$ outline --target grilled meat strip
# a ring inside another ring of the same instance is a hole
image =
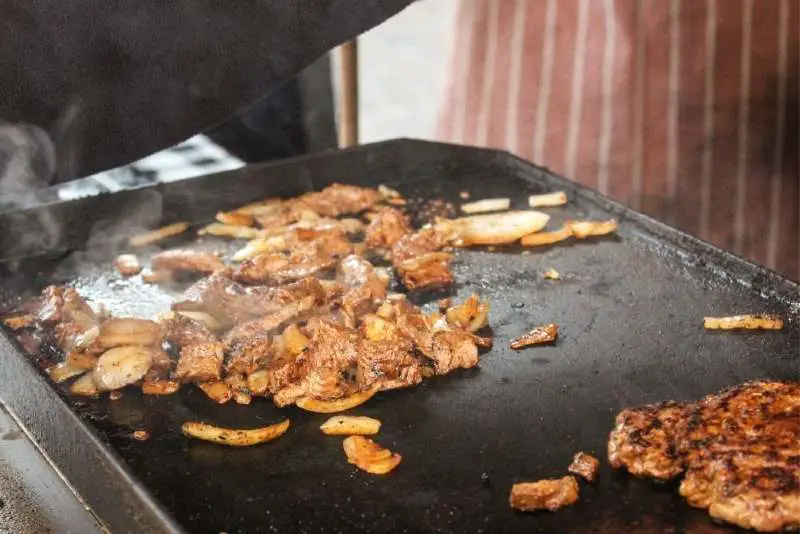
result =
[[[422,229],[415,233],[403,235],[392,247],[392,263],[402,278],[403,283],[410,291],[414,291],[447,286],[453,284],[453,276],[449,266],[453,259],[452,255],[439,251],[445,244],[443,237],[430,226]]]
[[[269,252],[260,254],[243,262],[233,273],[234,280],[249,284],[279,285],[334,269],[340,259],[352,252],[352,244],[343,234],[336,232],[321,232],[316,239],[300,243],[289,252]]]
[[[403,237],[414,232],[407,218],[402,212],[390,207],[385,207],[380,209],[370,223],[366,231],[365,242],[370,249],[390,251],[395,244]]]
[[[381,201],[381,194],[375,189],[335,183],[318,192],[307,193],[291,201],[294,206],[299,206],[324,217],[337,217],[343,215],[361,213]]]
[[[624,467],[633,473],[662,479],[671,478],[686,472],[679,491],[691,505],[708,509],[711,516],[747,528],[768,532],[800,527],[800,382],[753,381],[712,394],[693,404],[666,403],[625,410],[619,414],[609,442],[609,459],[613,467]]]
[[[350,255],[343,259],[338,268],[337,280],[345,290],[342,299],[342,309],[354,323],[355,318],[374,310],[380,302],[384,300],[386,296],[388,280],[385,280],[378,276],[374,267],[370,262],[356,255]]]

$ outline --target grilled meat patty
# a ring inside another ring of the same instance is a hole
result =
[[[613,467],[624,467],[633,474],[669,480],[685,472],[679,491],[691,505],[708,509],[711,516],[744,527],[766,532],[800,528],[800,382],[752,381],[708,396],[697,403],[682,404],[670,402],[623,410],[617,417],[609,442],[609,461]]]

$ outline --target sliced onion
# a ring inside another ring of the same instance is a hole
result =
[[[443,221],[436,224],[436,230],[444,235],[447,240],[458,246],[483,245],[496,245],[512,243],[524,236],[541,230],[550,219],[549,215],[536,211],[511,211],[505,213],[478,215],[452,220]]]
[[[179,311],[178,314],[203,324],[208,329],[215,332],[223,330],[223,325],[216,319],[208,313],[199,311]]]
[[[94,396],[99,395],[100,391],[95,383],[94,378],[92,373],[87,373],[76,380],[70,387],[70,391],[73,395],[82,396]]]
[[[102,346],[106,348],[110,348],[127,345],[152,346],[159,342],[161,338],[162,330],[159,324],[149,320],[136,318],[116,318],[107,320],[101,325],[99,333],[99,340]]]
[[[78,335],[75,340],[74,349],[75,351],[82,352],[87,350],[95,343],[99,336],[100,328],[95,326]]]
[[[187,230],[190,226],[188,222],[180,222],[168,225],[152,231],[132,236],[128,241],[129,246],[134,247],[142,247],[179,234]]]
[[[527,235],[522,237],[521,244],[526,247],[549,245],[566,240],[572,237],[572,231],[567,227],[565,226],[558,230],[549,232],[540,232]]]
[[[218,212],[215,218],[224,225],[229,225],[243,227],[248,227],[253,225],[255,221],[252,214],[240,211],[231,211],[229,212]]]
[[[236,239],[254,239],[259,237],[263,232],[260,230],[249,226],[229,224],[219,223],[211,223],[203,228],[197,233],[200,235],[211,235],[221,237],[228,237]]]
[[[618,228],[617,220],[611,219],[606,221],[590,221],[586,220],[576,221],[569,221],[565,222],[565,227],[569,228],[575,238],[581,239],[592,236],[599,236],[606,235],[613,232]]]
[[[751,314],[747,315],[743,315],[724,317],[704,317],[704,328],[711,330],[755,329],[770,330],[779,330],[783,328],[784,322],[780,316],[774,315],[766,315]]]
[[[142,267],[135,255],[131,254],[122,254],[117,257],[114,264],[118,272],[124,276],[133,276],[142,271]]]
[[[87,372],[85,368],[74,367],[65,362],[62,362],[47,369],[47,373],[52,380],[56,383],[60,383],[76,376],[78,376]]]
[[[491,198],[489,199],[484,199],[468,203],[462,204],[461,208],[465,213],[474,214],[508,210],[510,206],[510,198]]]
[[[154,354],[152,349],[139,346],[123,346],[110,349],[99,357],[92,375],[97,386],[101,390],[116,390],[141,380],[150,368],[152,364]]]
[[[531,208],[544,207],[552,207],[564,205],[568,202],[568,198],[565,192],[561,191],[556,192],[529,196],[529,205]]]

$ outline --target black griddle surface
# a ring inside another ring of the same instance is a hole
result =
[[[251,406],[214,405],[199,391],[189,387],[170,397],[144,397],[128,389],[118,401],[64,398],[115,455],[173,519],[189,532],[642,532],[709,533],[735,530],[711,522],[704,511],[692,509],[677,495],[676,484],[655,484],[607,467],[606,442],[615,414],[624,407],[668,399],[689,400],[752,379],[798,380],[798,285],[655,222],[504,153],[401,140],[347,152],[219,175],[144,191],[116,195],[112,202],[141,206],[143,195],[159,195],[168,221],[190,216],[199,222],[221,209],[276,193],[295,194],[336,181],[392,185],[409,197],[440,197],[459,205],[462,190],[474,198],[511,196],[512,207],[525,208],[528,194],[565,189],[572,200],[566,207],[546,209],[555,228],[563,218],[620,218],[619,236],[525,251],[516,247],[457,251],[455,296],[462,299],[475,291],[490,301],[495,347],[481,357],[480,367],[429,380],[416,388],[380,394],[351,413],[379,418],[384,424],[375,440],[404,456],[397,470],[383,477],[360,472],[345,461],[340,438],[323,436],[318,427],[327,417],[274,406],[259,398]],[[9,263],[5,287],[19,291],[23,272],[41,271],[31,288],[57,280],[73,280],[84,295],[107,304],[116,314],[150,314],[168,307],[171,297],[136,280],[121,280],[109,266],[116,248],[96,237],[93,252],[75,252],[57,262],[40,260]],[[583,450],[597,455],[604,462],[596,484],[582,484],[579,503],[554,513],[521,514],[508,508],[508,493],[513,482],[563,476],[574,453]],[[186,440],[179,431],[186,419],[243,427],[274,423],[287,416],[293,424],[284,437],[263,446],[237,450]],[[703,316],[774,312],[789,318],[781,332],[721,333],[703,331]],[[558,343],[512,352],[507,341],[539,324],[559,323]],[[78,207],[61,205],[49,208],[59,221],[77,209],[83,214],[104,213],[96,199]],[[72,246],[101,222],[71,230],[59,245]],[[152,433],[149,442],[135,441],[130,434],[141,428]],[[551,266],[563,275],[560,281],[545,280],[542,273]],[[206,239],[202,246],[219,248],[224,243]],[[195,194],[192,206],[176,201]],[[60,452],[75,461],[79,452]]]

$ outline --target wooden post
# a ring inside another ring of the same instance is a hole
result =
[[[340,66],[339,131],[339,148],[344,148],[357,145],[359,138],[358,120],[359,116],[358,109],[358,54],[357,41],[355,39],[341,45],[340,50],[341,57]]]

